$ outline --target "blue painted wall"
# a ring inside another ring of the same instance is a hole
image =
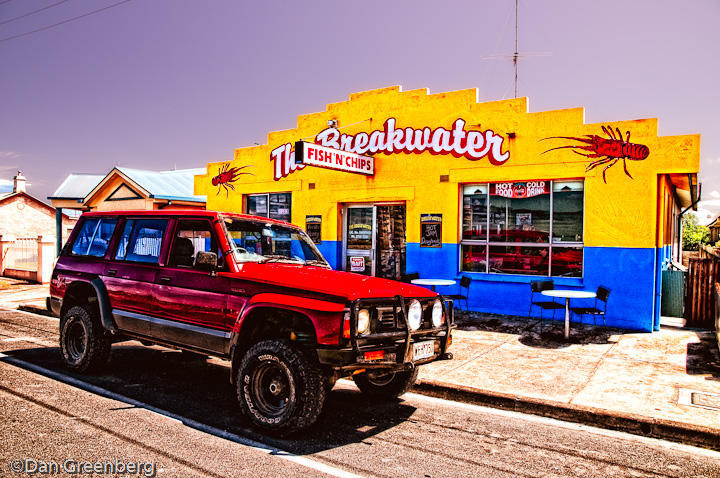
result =
[[[670,254],[663,248],[632,248],[584,247],[584,278],[553,278],[556,288],[594,291],[601,285],[611,289],[607,307],[606,325],[641,331],[659,330],[660,302],[660,291],[655,288],[663,262]],[[418,272],[421,278],[439,278],[459,280],[465,274],[473,279],[470,289],[469,309],[480,312],[527,316],[530,302],[530,281],[548,278],[544,276],[529,276],[471,273],[459,273],[459,245],[445,243],[439,248],[421,248],[418,243],[408,243],[406,251],[406,273]],[[341,244],[336,241],[323,241],[318,247],[334,269],[340,269],[341,259]],[[440,294],[454,294],[460,292],[458,285],[436,288]],[[571,305],[594,305],[594,300],[571,300]],[[556,321],[565,319],[561,310],[555,316]],[[539,316],[539,309],[533,308],[533,316]]]
[[[659,296],[656,307],[655,284],[657,268],[656,249],[628,248],[587,247],[584,250],[584,278],[553,278],[557,288],[595,291],[600,284],[611,290],[606,321],[607,325],[636,330],[651,331],[659,324]],[[422,248],[416,243],[407,245],[407,272],[418,272],[423,277],[459,279],[462,275],[469,275],[473,280],[470,289],[469,309],[482,312],[527,316],[530,302],[530,282],[547,277],[472,273],[459,273],[459,246],[455,244],[443,244],[442,248]],[[444,294],[459,293],[459,285],[446,287],[438,287],[437,292]],[[594,300],[583,301],[575,300],[570,305],[594,304]],[[564,316],[557,312],[556,319],[561,320]],[[532,315],[538,315],[535,307]]]

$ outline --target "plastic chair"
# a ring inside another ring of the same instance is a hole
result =
[[[608,298],[611,290],[600,285],[597,289],[594,307],[572,307],[570,308],[573,313],[579,315],[581,324],[584,315],[593,315],[593,325],[597,325],[596,320],[598,316],[601,316],[603,320],[603,327],[605,327],[605,318]],[[602,302],[602,310],[598,306],[598,301]]]
[[[469,293],[469,289],[471,282],[471,278],[467,276],[464,276],[460,279],[459,288],[460,293],[458,294],[449,295],[448,297],[454,301],[458,301],[462,300],[465,301],[466,308],[465,311],[469,310],[468,301]],[[462,295],[462,288],[466,289],[465,295]]]
[[[531,294],[529,311],[528,316],[530,319],[531,315],[532,307],[536,306],[540,308],[540,326],[542,330],[543,312],[545,310],[553,310],[553,320],[555,317],[555,311],[559,309],[564,309],[565,306],[553,300],[546,300],[535,299],[535,294],[539,294],[544,299],[545,297],[540,293],[545,290],[554,290],[554,282],[551,280],[544,280],[542,281],[533,281],[530,283],[531,287]]]
[[[400,282],[411,283],[412,280],[420,278],[419,273],[415,272],[416,273],[401,274],[400,278]]]

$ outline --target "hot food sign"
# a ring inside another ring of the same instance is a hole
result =
[[[492,184],[490,194],[493,195],[509,198],[528,198],[549,193],[549,181],[530,181],[528,182],[513,182]]]

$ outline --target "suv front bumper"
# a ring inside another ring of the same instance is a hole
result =
[[[442,303],[445,322],[438,328],[421,328],[414,331],[410,330],[407,318],[407,302],[412,299],[396,296],[391,298],[369,299],[356,299],[350,307],[350,337],[348,346],[341,348],[317,348],[318,361],[324,365],[328,365],[339,371],[350,372],[360,369],[372,369],[377,368],[401,370],[438,360],[447,360],[453,358],[448,349],[452,342],[451,332],[454,327],[452,301],[438,296]],[[361,336],[357,335],[357,321],[358,311],[367,307],[387,307],[390,303],[395,310],[398,326],[397,330],[382,332]],[[424,344],[426,352],[431,343],[433,352],[429,357],[425,352],[420,357],[416,357],[416,344]]]

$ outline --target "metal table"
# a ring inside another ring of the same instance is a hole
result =
[[[433,279],[427,278],[425,279],[417,279],[411,280],[411,284],[422,285],[427,285],[431,286],[431,290],[435,293],[435,286],[439,285],[443,286],[447,286],[456,284],[456,280],[440,279]]]
[[[571,298],[596,298],[596,292],[585,291],[554,289],[552,290],[545,290],[540,293],[543,295],[551,297],[565,298],[565,323],[564,336],[566,340],[569,338],[570,322],[570,315],[569,302]]]

